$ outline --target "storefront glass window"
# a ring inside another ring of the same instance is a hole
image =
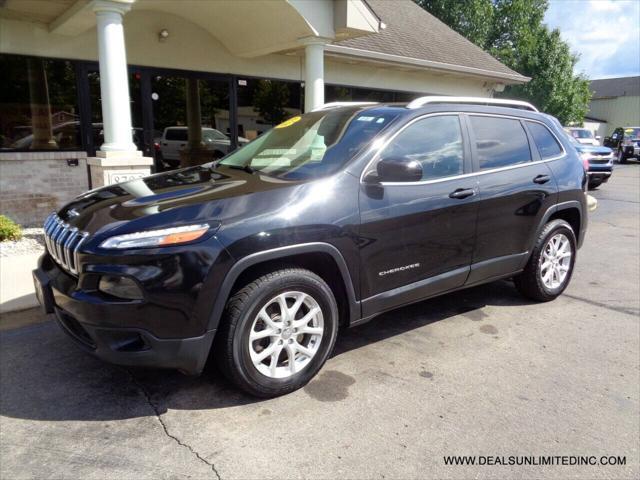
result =
[[[301,87],[299,83],[289,82],[267,79],[239,79],[237,88],[238,94],[238,145],[241,146],[248,141],[253,139],[277,125],[290,118],[301,114],[302,108]]]
[[[426,94],[415,93],[384,90],[380,90],[333,85],[329,85],[325,87],[325,100],[327,103],[332,102],[349,102],[349,101],[389,103],[396,102],[404,103]]]
[[[157,166],[166,169],[200,164],[226,155],[233,147],[229,134],[230,127],[229,112],[229,89],[227,81],[202,78],[196,76],[160,75],[153,74],[151,80],[151,96],[153,103],[154,144]]]
[[[81,150],[80,124],[77,105],[76,77],[74,65],[68,61],[9,55],[0,55],[0,121],[0,151],[15,150],[26,151],[49,150]]]

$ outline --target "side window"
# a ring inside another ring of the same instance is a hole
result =
[[[504,167],[531,161],[531,152],[526,134],[519,120],[498,117],[478,116],[469,116],[475,136],[477,154],[479,158],[480,169],[483,170]]]
[[[166,133],[166,140],[179,141],[187,141],[188,137],[186,129],[168,129]]]
[[[527,126],[534,140],[534,142],[542,159],[548,159],[562,154],[562,149],[561,147],[553,135],[546,126],[535,122],[527,122]]]
[[[455,115],[443,115],[425,118],[417,121],[406,128],[394,138],[382,153],[380,158],[392,158],[403,157],[421,162],[423,170],[422,180],[429,180],[462,174],[464,170],[464,160],[462,136],[459,117]]]

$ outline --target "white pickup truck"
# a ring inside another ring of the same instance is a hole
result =
[[[157,141],[163,162],[172,167],[177,167],[180,162],[180,153],[188,144],[188,127],[184,126],[173,126],[165,128],[162,137]],[[230,152],[231,144],[229,137],[218,130],[211,128],[202,128],[202,140],[206,149],[212,152],[211,160],[221,158]],[[238,146],[242,146],[249,142],[244,137],[238,137]]]

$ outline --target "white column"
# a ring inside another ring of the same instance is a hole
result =
[[[324,104],[324,47],[327,42],[327,39],[318,38],[311,38],[302,40],[305,47],[305,112],[309,112],[315,108]]]
[[[129,85],[123,27],[122,23],[124,14],[129,11],[134,0],[94,0],[92,7],[96,15],[99,53],[100,85],[101,91],[104,140],[101,150],[106,152],[113,151],[135,151],[136,147],[132,140],[132,126],[130,108]]]

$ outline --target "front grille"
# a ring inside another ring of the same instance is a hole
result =
[[[72,227],[61,219],[56,213],[52,213],[46,220],[44,225],[45,237],[45,242],[48,252],[61,267],[74,275],[78,275],[78,249],[88,236],[88,232],[79,231],[76,227]]]
[[[610,162],[610,158],[591,158],[590,160],[589,158],[589,163],[594,164],[606,164]]]
[[[600,157],[613,155],[609,152],[591,152],[590,154],[595,157]]]

